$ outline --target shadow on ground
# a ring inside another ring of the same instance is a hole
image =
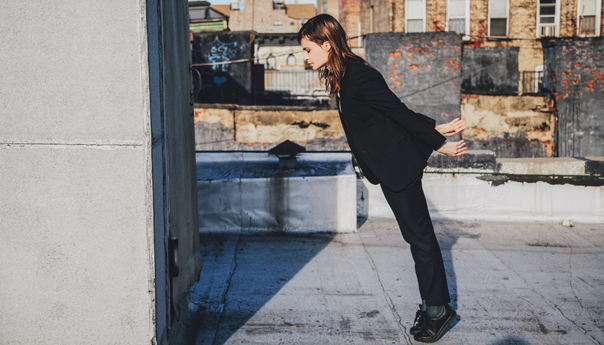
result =
[[[436,228],[440,229],[437,233],[447,276],[447,281],[451,300],[450,304],[453,309],[457,311],[458,309],[458,287],[456,271],[454,265],[452,248],[453,248],[460,238],[471,238],[476,239],[480,236],[473,235],[463,230],[459,223],[454,221],[442,219],[438,221],[434,221]],[[458,314],[455,319],[448,328],[445,333],[450,331],[461,319],[461,316]]]
[[[185,344],[206,345],[222,345],[274,296],[314,257],[331,242],[335,234],[309,235],[261,235],[201,234],[200,247],[202,268],[199,281],[191,288],[191,307],[194,311],[192,319],[185,323]],[[296,309],[296,305],[279,307]]]
[[[492,345],[530,345],[530,343],[525,340],[521,337],[513,335],[514,336],[508,336],[500,340],[498,340],[491,344]]]

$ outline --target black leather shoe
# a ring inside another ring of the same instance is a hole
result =
[[[421,310],[421,305],[420,303],[419,308],[419,309],[416,313],[416,315],[412,326],[409,331],[410,335],[414,335],[418,333],[423,330],[423,323],[424,318],[423,314]]]
[[[425,312],[422,312],[424,321],[422,331],[414,335],[414,340],[421,342],[431,343],[435,342],[440,339],[447,328],[452,322],[456,318],[456,313],[449,305],[445,304],[445,310],[442,316],[436,318],[428,316]]]

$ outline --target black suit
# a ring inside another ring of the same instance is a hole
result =
[[[422,173],[433,150],[439,149],[446,140],[435,128],[435,120],[414,112],[407,108],[389,88],[381,74],[373,68],[362,63],[350,59],[347,64],[345,73],[340,85],[338,104],[341,121],[350,147],[363,173],[372,184],[380,184],[387,200],[395,215],[404,238],[410,244],[422,299],[429,305],[441,305],[449,302],[449,295],[441,252],[434,233],[421,183]]]
[[[409,110],[388,87],[381,74],[373,68],[353,60],[349,60],[340,87],[338,103],[341,108],[340,117],[351,149],[364,174],[371,183],[376,184],[380,183],[392,190],[399,191],[403,189],[422,172],[432,151],[438,149],[447,140],[435,128],[435,120]]]

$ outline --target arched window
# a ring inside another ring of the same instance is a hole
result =
[[[296,65],[296,58],[293,54],[289,54],[291,55],[288,55],[287,60],[287,65]]]
[[[271,53],[267,58],[267,69],[276,69],[276,59]]]

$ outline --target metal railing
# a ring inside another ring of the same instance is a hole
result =
[[[318,71],[308,70],[287,71],[279,70],[265,70],[264,81],[265,91],[276,91],[287,92],[293,96],[327,96],[324,85],[319,79]]]
[[[461,18],[456,18],[458,19],[449,19],[448,26],[448,31],[452,31],[457,33],[458,34],[465,34],[465,19]]]
[[[596,30],[596,25],[595,16],[582,16],[580,19],[580,34],[583,35],[587,36],[591,36],[595,35]]]
[[[556,24],[539,24],[538,27],[539,37],[555,37],[556,35]]]
[[[543,92],[543,71],[522,71],[522,93],[539,93]]]

